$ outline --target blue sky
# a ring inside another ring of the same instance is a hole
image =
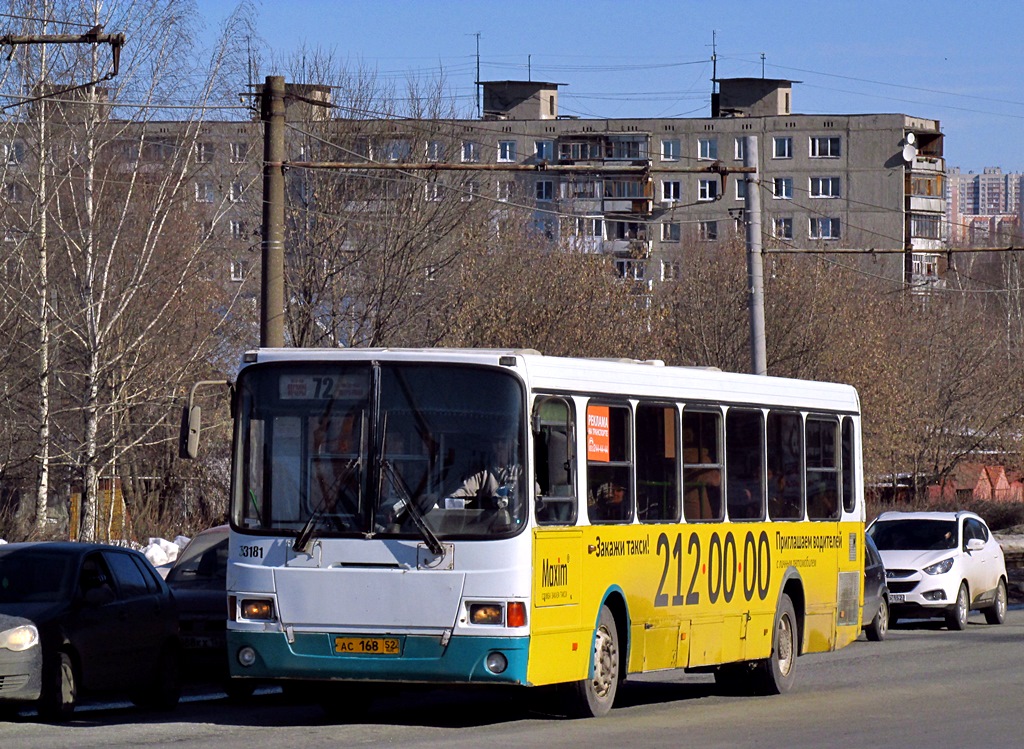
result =
[[[969,172],[996,165],[1005,171],[1024,172],[1024,43],[1024,3],[950,0],[902,4],[877,0],[770,0],[639,2],[619,0],[257,0],[260,34],[275,54],[285,55],[302,47],[332,49],[339,57],[399,80],[444,71],[452,89],[472,114],[478,33],[482,80],[531,79],[561,82],[560,112],[587,117],[706,116],[709,112],[712,42],[715,38],[718,77],[779,77],[795,81],[793,108],[796,113],[900,113],[941,120],[947,163]],[[196,0],[211,36],[235,6],[235,0]],[[263,69],[261,76],[283,72]]]

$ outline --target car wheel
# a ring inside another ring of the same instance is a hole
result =
[[[77,704],[78,691],[77,678],[73,661],[67,652],[59,652],[44,672],[43,687],[38,706],[39,715],[45,720],[55,722],[67,720],[73,713]]]
[[[575,717],[602,717],[612,709],[620,679],[620,654],[618,633],[614,617],[607,606],[602,606],[593,638],[593,673],[591,678],[584,679],[570,685],[568,696],[569,713]]]
[[[889,623],[889,611],[887,601],[882,597],[877,613],[865,629],[867,638],[872,641],[880,641],[884,640],[887,634]]]
[[[177,704],[180,698],[181,688],[181,679],[177,649],[170,645],[166,645],[162,651],[151,678],[151,682],[145,690],[133,697],[132,701],[139,707],[167,711],[173,709]]]
[[[1007,592],[1005,580],[1000,579],[996,589],[995,602],[989,607],[984,610],[985,617],[988,624],[996,625],[1004,623],[1007,610]]]
[[[754,672],[754,690],[756,694],[771,695],[784,693],[790,690],[795,680],[795,665],[799,650],[798,625],[795,609],[788,594],[782,594],[776,614],[771,656],[758,664]]]
[[[947,612],[945,617],[947,626],[950,630],[962,630],[966,628],[969,614],[969,596],[966,583],[962,582],[958,592],[956,601],[952,609]]]

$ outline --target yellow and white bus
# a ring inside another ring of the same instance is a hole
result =
[[[836,649],[854,640],[860,631],[864,514],[859,399],[851,386],[664,366],[658,362],[555,358],[524,350],[261,349],[247,353],[236,383],[228,580],[228,647],[233,678],[320,681],[360,695],[370,682],[558,686],[571,714],[596,716],[608,713],[627,675],[677,668],[713,672],[720,683],[736,691],[777,694],[791,688],[797,655]]]

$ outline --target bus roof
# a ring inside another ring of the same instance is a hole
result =
[[[243,366],[253,363],[316,361],[362,361],[367,360],[417,362],[427,361],[507,367],[516,370],[532,389],[555,393],[576,393],[657,398],[688,401],[760,405],[859,413],[859,398],[853,386],[834,383],[725,372],[713,368],[665,366],[661,361],[559,357],[547,356],[531,349],[375,348],[264,348],[246,352]]]

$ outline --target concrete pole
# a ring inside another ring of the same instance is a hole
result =
[[[284,347],[284,176],[283,163],[285,156],[284,138],[285,126],[285,78],[280,76],[266,76],[261,99],[261,118],[264,124],[263,209],[262,242],[262,266],[260,340],[260,347]]]
[[[743,173],[742,178],[746,181],[745,207],[744,211],[748,265],[751,360],[751,373],[767,376],[764,305],[764,283],[761,235],[762,229],[758,145],[756,136],[746,136],[745,141],[744,167],[754,167],[754,172]]]

